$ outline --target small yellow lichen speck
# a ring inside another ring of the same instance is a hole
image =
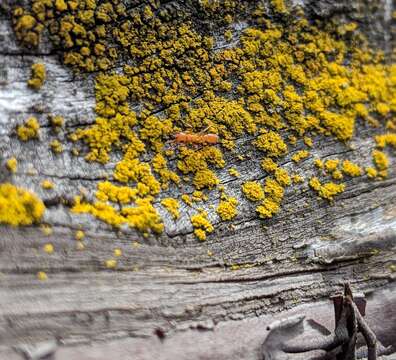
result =
[[[61,143],[60,144],[59,140],[53,140],[50,144],[51,149],[55,154],[59,154],[59,153],[63,152],[63,147]]]
[[[41,183],[41,187],[46,190],[50,190],[54,188],[54,184],[49,180],[43,180]]]
[[[81,241],[83,238],[84,240],[85,234],[82,230],[78,230],[78,232],[77,230],[75,234],[75,238],[77,241]]]
[[[117,265],[117,261],[113,259],[109,259],[105,261],[105,267],[109,269],[115,269]]]
[[[38,280],[43,281],[47,280],[48,278],[47,274],[43,271],[39,271],[37,274],[37,276]]]
[[[116,248],[113,253],[115,257],[120,257],[122,254],[122,250],[120,248]]]
[[[48,243],[43,246],[43,251],[47,253],[48,254],[52,254],[54,252],[54,248],[52,244]]]
[[[240,177],[240,173],[234,168],[230,168],[228,172],[229,172],[230,175],[236,177]]]
[[[37,90],[41,88],[43,85],[46,78],[46,71],[45,66],[44,64],[36,63],[38,64],[33,64],[31,68],[32,72],[31,77],[28,81],[28,86],[32,88]]]
[[[16,173],[18,165],[18,162],[16,158],[15,157],[11,157],[13,158],[8,159],[6,163],[6,166],[8,170],[12,173]]]

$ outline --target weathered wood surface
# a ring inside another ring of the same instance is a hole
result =
[[[59,62],[57,57],[45,43],[38,51],[27,51],[16,44],[7,12],[0,14],[0,133],[0,182],[7,181],[32,189],[50,204],[44,220],[54,226],[54,233],[46,238],[38,228],[13,229],[0,226],[0,359],[21,359],[11,348],[22,343],[58,338],[63,346],[58,350],[56,359],[257,359],[259,347],[265,336],[264,328],[273,318],[304,313],[332,328],[333,312],[328,297],[339,289],[344,280],[351,280],[354,290],[368,292],[368,320],[385,345],[396,344],[396,287],[389,266],[396,263],[396,168],[392,166],[388,179],[383,181],[348,179],[346,190],[333,205],[318,199],[304,187],[287,191],[281,213],[264,223],[255,217],[254,208],[240,197],[240,184],[247,179],[261,178],[253,152],[250,160],[239,163],[229,160],[243,175],[240,179],[231,178],[226,168],[217,173],[230,192],[240,199],[239,214],[233,228],[212,217],[216,231],[204,244],[193,237],[189,220],[190,208],[182,208],[182,218],[176,223],[163,212],[167,233],[158,238],[145,239],[134,233],[115,233],[106,226],[88,216],[74,216],[61,204],[56,202],[57,197],[73,195],[81,186],[93,192],[97,183],[110,174],[115,162],[103,166],[89,164],[66,151],[54,157],[47,146],[52,133],[45,115],[49,113],[65,115],[65,137],[73,128],[94,122],[92,78],[77,78]],[[348,153],[349,160],[366,159],[369,166],[372,132],[361,126],[354,141],[347,147],[329,138],[315,139],[315,155],[324,158]],[[389,26],[390,3],[383,0],[376,12],[349,5],[344,7],[367,15],[361,22],[367,25],[367,33],[385,48],[392,46],[392,33]],[[22,144],[14,137],[15,126],[34,113],[42,125],[41,140]],[[31,64],[37,61],[45,62],[49,78],[40,92],[31,92],[26,86]],[[105,270],[103,263],[117,246],[125,253],[116,272]],[[86,251],[76,251],[73,234],[81,225],[87,232]],[[330,12],[343,6],[320,1],[307,3],[314,11]],[[4,159],[16,156],[20,164],[18,173],[11,177],[4,169]],[[57,185],[50,196],[39,187],[43,179],[49,179]],[[54,244],[56,251],[51,257],[39,250],[47,241]],[[307,177],[314,173],[310,163],[304,161],[298,165]],[[37,282],[35,273],[44,269],[49,275],[48,282]],[[238,139],[238,147],[249,149],[251,139]],[[293,169],[291,153],[284,160],[285,169]],[[154,333],[159,328],[167,335],[162,342]],[[255,265],[233,272],[231,265]],[[36,176],[26,175],[34,169],[38,170]],[[137,240],[141,246],[132,247],[132,240]]]

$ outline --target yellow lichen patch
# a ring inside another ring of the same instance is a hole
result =
[[[43,281],[47,280],[48,278],[47,274],[43,271],[39,271],[37,274],[37,276],[38,280]]]
[[[275,12],[280,13],[282,14],[287,12],[288,10],[284,2],[284,0],[271,0],[271,4]]]
[[[117,260],[111,259],[107,259],[109,260],[106,260],[104,264],[107,269],[115,269],[117,265]]]
[[[180,216],[180,210],[179,212],[180,205],[177,199],[171,198],[163,198],[165,199],[161,200],[161,204],[165,207],[175,220],[179,218]]]
[[[122,250],[118,248],[114,249],[113,253],[115,257],[120,257],[122,254]]]
[[[32,72],[31,77],[28,81],[28,86],[36,90],[40,89],[43,85],[46,78],[46,69],[44,64],[37,63],[32,65],[31,70]]]
[[[272,131],[268,131],[258,136],[257,140],[254,143],[257,148],[262,151],[266,152],[269,157],[279,157],[285,155],[287,152],[287,146],[280,135],[276,132]]]
[[[309,182],[310,187],[317,192],[319,196],[325,199],[332,201],[336,195],[342,193],[345,189],[345,185],[343,184],[338,184],[331,182],[326,182],[328,183],[321,184],[318,178],[316,177],[312,177]]]
[[[245,182],[242,186],[242,190],[246,198],[251,201],[258,201],[263,199],[264,197],[264,190],[262,186],[259,182],[255,181],[247,181],[249,182]]]
[[[54,252],[54,248],[52,244],[50,243],[48,243],[43,246],[43,251],[47,253],[48,254],[52,254]]]
[[[360,166],[357,165],[348,160],[344,160],[342,163],[342,171],[343,173],[352,177],[357,177],[362,175],[363,173],[363,171]]]
[[[64,118],[61,116],[51,116],[49,117],[51,125],[55,128],[58,128],[63,126],[64,124]]]
[[[265,197],[263,201],[260,205],[256,207],[256,211],[259,215],[260,218],[270,218],[274,215],[279,212],[281,203],[283,199],[284,193],[284,189],[282,185],[278,181],[271,178],[267,178],[265,184],[264,189]],[[288,183],[290,183],[290,179],[286,171],[286,174],[288,179]],[[288,185],[284,182],[284,187]]]
[[[56,154],[62,153],[63,151],[63,146],[59,141],[59,140],[54,139],[50,144],[51,150]]]
[[[366,173],[369,178],[373,178],[377,177],[378,173],[378,172],[375,168],[371,167],[367,167],[366,169]]]
[[[22,125],[18,126],[16,131],[17,131],[18,138],[23,141],[27,141],[31,139],[38,138],[39,136],[39,132],[40,126],[37,119],[35,117],[31,117]]]
[[[291,177],[292,182],[296,184],[299,184],[304,182],[304,178],[301,175],[297,174],[293,174]]]
[[[211,233],[214,229],[212,224],[211,224],[207,218],[207,213],[203,211],[191,217],[191,222],[194,228],[194,233],[198,239],[202,241],[206,240],[206,237],[207,233]]]
[[[6,161],[6,166],[8,170],[12,173],[16,173],[18,165],[18,162],[16,158],[14,156]]]
[[[292,160],[297,163],[306,158],[309,156],[309,151],[305,150],[300,150],[302,151],[298,151],[295,155],[292,156]]]
[[[54,184],[49,180],[43,180],[41,183],[41,187],[46,190],[50,190],[54,188]]]
[[[51,226],[46,224],[44,224],[40,227],[42,232],[45,236],[50,236],[53,232],[53,230]]]
[[[235,218],[237,214],[237,207],[238,203],[237,199],[233,197],[229,197],[224,200],[220,201],[220,202],[216,210],[217,213],[223,221],[229,221]]]
[[[332,178],[336,180],[340,180],[343,179],[343,174],[341,170],[337,169],[333,171],[331,175],[332,175]]]
[[[387,156],[384,152],[378,150],[374,150],[372,153],[372,158],[375,165],[378,170],[378,175],[382,177],[386,177],[387,176],[387,172],[389,165],[389,160]]]
[[[79,231],[76,231],[75,235],[75,239],[78,241],[80,241],[84,239],[85,235],[85,233],[81,230],[77,230]]]
[[[283,187],[289,186],[291,184],[291,180],[287,170],[286,170],[282,168],[277,168],[275,171],[274,176],[277,182]]]
[[[317,168],[322,169],[324,168],[324,164],[322,160],[320,159],[315,159],[314,164]]]
[[[261,162],[261,166],[263,170],[269,173],[271,173],[275,171],[278,167],[278,165],[272,160],[274,159],[268,158],[264,158]]]
[[[205,170],[201,170],[197,171],[194,177],[193,182],[194,186],[198,189],[201,189],[206,188],[211,189],[218,185],[220,181],[219,180],[216,176],[214,172],[209,169],[203,169]]]
[[[45,211],[45,207],[42,201],[34,194],[24,189],[15,186],[9,183],[0,184],[0,223],[13,226],[30,225],[40,221]]]
[[[337,159],[329,159],[324,163],[324,167],[326,171],[331,173],[332,172],[336,170],[338,166],[340,161]]]
[[[236,177],[240,177],[240,173],[234,168],[230,168],[229,171],[228,171],[231,176]]]
[[[386,134],[375,136],[375,140],[378,148],[382,149],[386,147],[387,146],[391,146],[395,148],[396,148],[396,133],[386,133]]]

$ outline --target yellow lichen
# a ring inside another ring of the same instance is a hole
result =
[[[369,178],[373,178],[377,177],[378,173],[378,172],[375,168],[371,167],[367,167],[366,169],[366,173]]]
[[[229,171],[228,171],[231,176],[236,177],[240,177],[240,173],[234,168],[230,168]]]
[[[111,259],[107,259],[109,260],[106,260],[104,264],[106,268],[111,269],[115,269],[117,265],[117,260]]]
[[[317,177],[312,177],[309,182],[310,187],[317,192],[319,196],[325,199],[332,201],[336,195],[342,193],[345,189],[345,185],[343,184],[337,184],[332,182],[328,182],[323,184],[322,185]]]
[[[191,222],[194,228],[194,233],[198,239],[202,241],[206,240],[206,234],[209,233],[213,232],[214,229],[212,224],[211,224],[207,218],[207,212],[202,211],[202,212],[192,216],[191,218]]]
[[[356,164],[355,164],[348,160],[344,160],[342,163],[342,169],[343,173],[352,177],[362,176],[363,172],[361,168],[361,167]]]
[[[384,152],[378,150],[374,150],[372,153],[373,160],[378,170],[387,170],[389,166],[389,160],[387,156]]]
[[[63,152],[63,146],[59,141],[59,140],[54,139],[50,144],[51,149],[54,153],[58,154]]]
[[[295,155],[292,156],[292,160],[297,163],[306,158],[309,156],[309,151],[305,150],[300,150],[302,151],[298,151]]]
[[[332,172],[336,170],[338,166],[340,161],[337,159],[329,159],[324,163],[324,167],[327,172]]]
[[[47,253],[48,254],[52,254],[54,252],[54,248],[52,244],[48,243],[43,246],[43,251]]]
[[[237,214],[237,207],[238,203],[237,199],[233,197],[229,197],[224,200],[220,201],[220,202],[216,210],[217,213],[223,221],[229,221],[235,218]]]
[[[54,188],[54,184],[49,180],[43,180],[41,183],[41,187],[46,190],[50,190]]]
[[[36,90],[40,89],[43,85],[46,78],[46,72],[45,65],[43,64],[37,63],[32,65],[31,70],[32,72],[31,77],[28,81],[28,86]]]
[[[114,249],[113,253],[115,257],[120,257],[122,254],[122,250],[118,248]]]
[[[34,194],[24,189],[15,186],[9,183],[0,184],[0,223],[13,226],[30,225],[40,221],[44,213],[45,207],[42,201]]]
[[[278,166],[289,151],[303,141],[309,148],[314,145],[310,136],[332,136],[345,143],[354,136],[356,120],[362,120],[369,126],[380,126],[383,117],[387,117],[387,129],[392,131],[392,117],[396,109],[396,66],[385,62],[382,54],[370,49],[367,42],[356,31],[357,23],[349,23],[332,26],[311,24],[300,12],[297,17],[288,16],[287,22],[282,19],[288,11],[284,0],[270,0],[273,21],[268,19],[266,6],[259,4],[250,8],[238,1],[199,1],[202,17],[221,23],[226,40],[237,40],[225,47],[215,47],[215,37],[202,33],[191,19],[172,15],[171,11],[153,3],[129,9],[121,1],[101,2],[94,0],[69,1],[63,0],[46,1],[32,0],[30,9],[16,8],[13,13],[13,23],[17,39],[25,45],[37,46],[44,28],[56,49],[60,49],[65,64],[81,72],[93,72],[95,82],[96,118],[94,124],[81,128],[68,137],[74,142],[84,142],[86,147],[76,143],[71,153],[110,166],[116,159],[111,180],[99,182],[95,200],[89,203],[78,198],[72,211],[88,213],[117,228],[124,224],[141,231],[146,236],[151,232],[159,233],[164,228],[161,219],[153,204],[167,196],[167,190],[177,191],[178,187],[193,185],[198,193],[181,195],[181,199],[188,205],[210,199],[214,189],[219,189],[221,202],[228,201],[216,172],[227,164],[223,152],[235,152],[240,140],[248,135],[253,138],[252,145],[266,154],[261,166],[268,176],[257,200],[263,202],[256,208],[261,218],[271,217],[279,211],[285,188],[291,181],[286,170]],[[323,164],[318,158],[314,163],[336,179],[341,179],[344,173],[354,177],[358,170],[347,162],[339,169],[337,160]],[[234,34],[230,24],[246,12],[254,25]],[[332,199],[342,185],[328,183],[323,185],[314,181],[318,192]],[[386,133],[375,138],[378,149],[395,145],[394,134]],[[198,144],[169,143],[178,133],[193,134]],[[372,154],[379,176],[385,177],[388,165],[382,156]],[[38,131],[25,126],[17,135],[24,141],[38,136]],[[292,157],[296,163],[309,154],[304,149]],[[198,226],[194,231],[203,240],[209,232]],[[204,140],[209,133],[215,142],[207,145]],[[240,174],[232,167],[228,174],[236,177]],[[250,156],[248,151],[244,156],[235,154],[241,161]],[[292,176],[293,182],[301,181],[297,176]],[[55,130],[62,125],[57,120]]]
[[[37,274],[37,276],[38,280],[43,281],[47,280],[48,278],[47,274],[43,271],[39,271]]]
[[[385,133],[387,134],[379,135],[375,136],[375,140],[378,148],[382,149],[386,147],[387,146],[391,146],[395,148],[396,148],[396,134],[394,133]]]
[[[6,166],[8,170],[12,173],[16,173],[18,165],[18,162],[16,158],[14,156],[6,161]]]
[[[177,219],[180,217],[180,213],[179,211],[180,205],[178,201],[176,199],[172,198],[166,198],[162,200],[161,199],[161,204],[166,208],[171,215],[172,215],[173,219]]]
[[[20,140],[25,141],[29,141],[27,140],[38,138],[39,136],[39,132],[40,126],[37,119],[34,117],[30,117],[24,124],[17,127],[17,134]]]
[[[75,239],[78,241],[81,241],[85,236],[85,235],[84,231],[80,230],[76,231],[75,235]]]
[[[245,182],[242,186],[242,190],[247,199],[251,201],[258,201],[263,199],[264,197],[264,190],[262,186],[259,182],[255,181],[247,181],[249,182]]]

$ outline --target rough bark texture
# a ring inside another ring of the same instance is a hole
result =
[[[332,206],[302,188],[287,191],[281,213],[264,223],[255,217],[251,205],[242,199],[238,217],[233,227],[223,223],[217,224],[215,232],[205,244],[193,238],[189,217],[190,208],[181,208],[182,218],[175,224],[167,213],[162,213],[168,232],[157,238],[145,239],[132,232],[118,234],[89,216],[73,215],[56,199],[73,194],[79,186],[94,190],[98,181],[111,174],[112,162],[105,166],[90,164],[66,151],[54,157],[48,146],[51,129],[44,115],[48,113],[62,114],[66,117],[65,135],[76,127],[94,122],[92,78],[79,78],[61,64],[49,45],[44,43],[37,51],[21,49],[15,41],[8,13],[3,11],[0,18],[0,182],[8,181],[32,189],[49,204],[44,221],[53,225],[54,233],[46,239],[36,227],[17,229],[0,226],[0,359],[21,359],[12,347],[24,343],[33,343],[57,337],[62,345],[55,359],[256,359],[265,335],[265,328],[273,319],[295,314],[304,314],[333,329],[333,309],[328,297],[340,289],[344,280],[349,280],[354,290],[368,293],[367,320],[384,345],[396,344],[396,288],[388,266],[396,263],[396,170],[393,166],[386,181],[376,181],[347,179],[347,189]],[[309,1],[304,4],[312,16],[328,17],[334,15],[359,20],[373,42],[385,49],[392,49],[393,37],[390,25],[391,3],[384,1],[357,1],[349,2]],[[323,138],[314,153],[321,158],[347,153],[350,160],[367,158],[372,141],[367,129],[359,128],[358,135],[349,147],[329,138]],[[22,144],[15,137],[15,126],[23,119],[36,113],[41,123],[41,140]],[[252,159],[240,165],[240,179],[231,178],[226,168],[219,172],[220,180],[237,191],[244,180],[261,177],[254,164],[254,153]],[[41,92],[31,92],[26,86],[31,64],[38,61],[47,65],[48,79]],[[103,263],[116,246],[124,252],[117,272],[105,270]],[[76,251],[73,234],[81,225],[86,231],[86,251]],[[4,169],[4,160],[12,156],[19,158],[19,171],[11,177]],[[39,187],[43,179],[49,179],[57,185],[50,195]],[[52,242],[57,250],[51,257],[39,250],[46,242]],[[41,269],[49,274],[48,282],[38,282],[35,275]],[[251,139],[240,139],[237,146],[248,148]],[[291,153],[282,161],[285,168],[292,165]],[[303,161],[300,165],[308,176],[313,170]],[[37,170],[37,176],[27,176],[32,167]],[[155,334],[159,331],[165,334],[163,341]],[[131,246],[131,239],[141,243],[136,247]],[[232,270],[232,265],[239,265],[242,269]]]

